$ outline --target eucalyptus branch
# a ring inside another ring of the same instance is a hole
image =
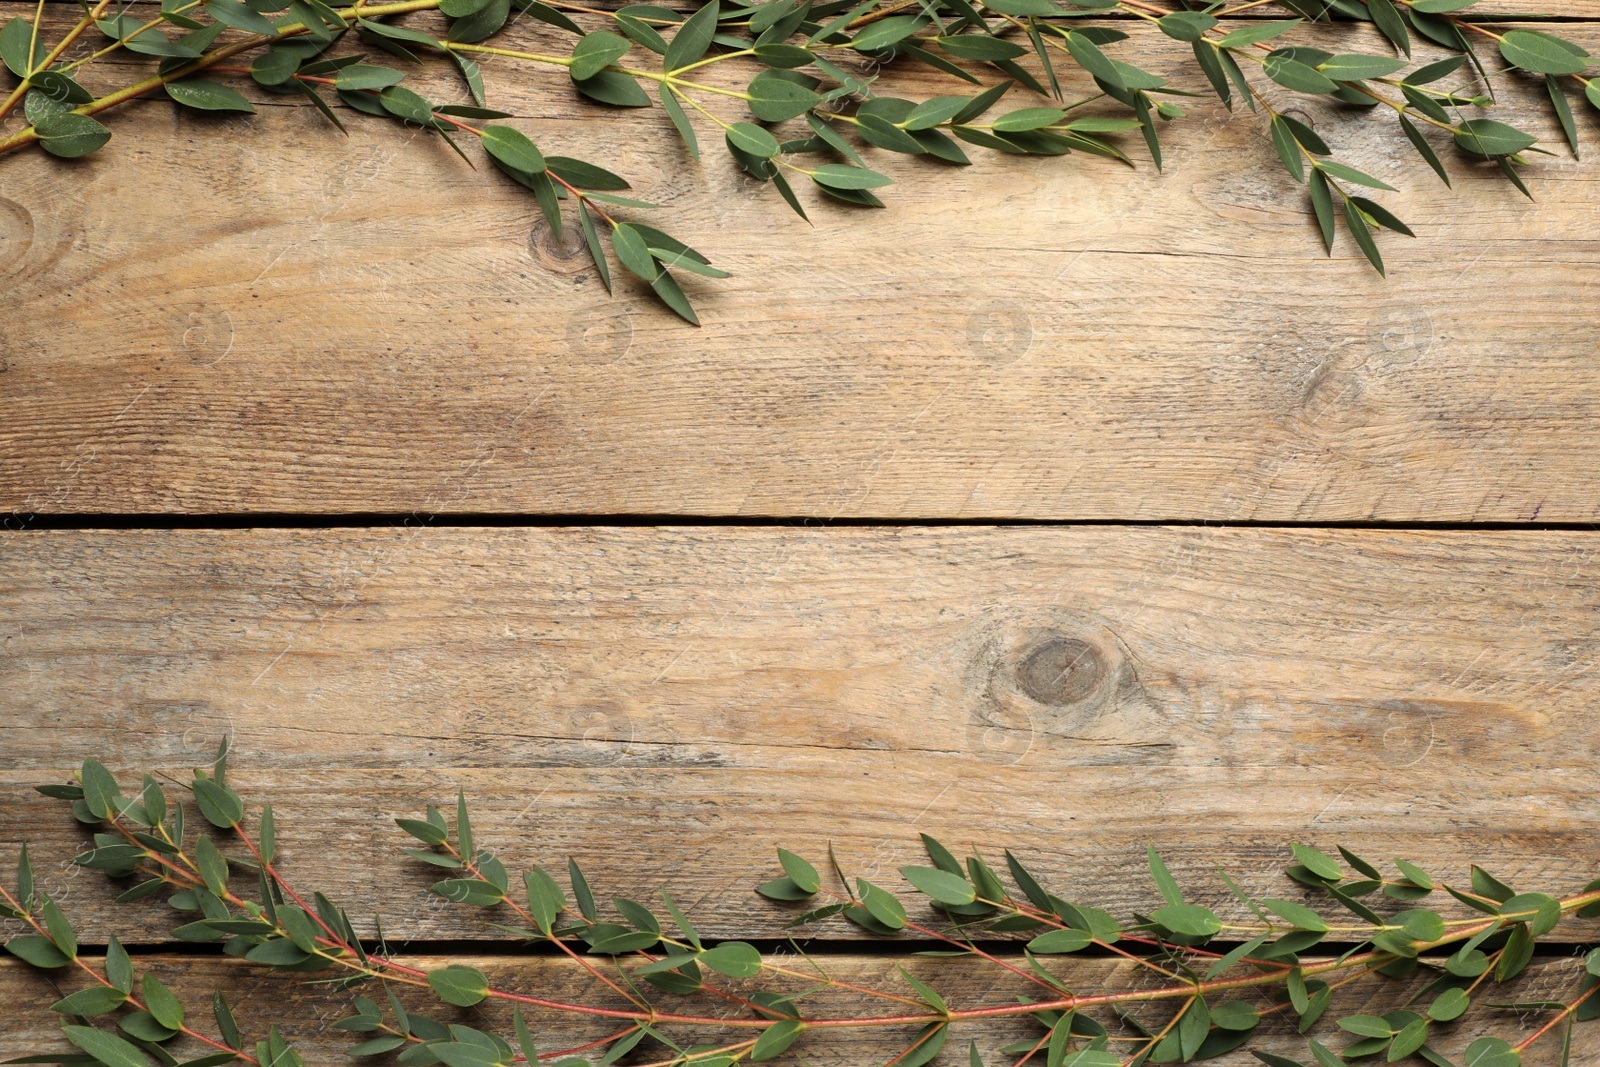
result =
[[[45,48],[42,3],[32,19],[15,17],[0,30],[0,59],[20,81],[0,103],[0,121],[22,101],[28,125],[0,137],[0,154],[37,144],[57,157],[81,157],[106,145],[111,130],[95,118],[132,99],[162,91],[180,106],[209,111],[254,111],[245,96],[203,74],[248,75],[263,91],[295,94],[342,129],[335,105],[437,133],[459,152],[451,131],[471,132],[504,175],[530,189],[555,234],[564,226],[562,200],[571,201],[600,280],[610,289],[613,258],[684,319],[698,321],[680,276],[726,277],[705,256],[666,232],[615,213],[651,210],[654,204],[618,195],[630,183],[601,165],[542,152],[533,138],[513,126],[464,123],[513,117],[489,107],[478,57],[491,56],[557,68],[586,99],[610,107],[649,107],[649,84],[692,158],[701,150],[685,104],[716,127],[734,164],[808,217],[786,174],[808,177],[818,193],[847,204],[875,208],[894,179],[867,164],[854,143],[961,167],[971,162],[960,142],[1007,154],[1064,155],[1080,152],[1134,164],[1118,135],[1138,131],[1154,165],[1162,166],[1161,126],[1186,114],[1175,98],[1198,95],[1105,50],[1131,35],[1083,17],[1123,12],[1192,47],[1200,74],[1230,109],[1236,96],[1268,116],[1272,142],[1292,179],[1308,183],[1313,213],[1331,253],[1338,192],[1347,227],[1365,257],[1382,273],[1376,230],[1412,231],[1385,208],[1336,184],[1390,189],[1368,173],[1330,159],[1327,139],[1265,102],[1243,72],[1246,66],[1286,90],[1391,110],[1411,146],[1447,184],[1450,174],[1417,124],[1447,132],[1461,153],[1492,163],[1526,195],[1518,170],[1536,148],[1534,136],[1495,119],[1463,116],[1461,109],[1494,106],[1488,73],[1471,37],[1492,40],[1511,70],[1540,77],[1575,154],[1577,129],[1559,79],[1575,78],[1590,103],[1600,109],[1600,90],[1587,76],[1589,57],[1581,47],[1545,31],[1488,29],[1469,18],[1473,0],[1277,0],[1299,17],[1238,25],[1219,20],[1270,2],[1254,0],[1193,10],[1131,0],[713,0],[687,16],[639,2],[611,11],[565,0],[424,0],[334,8],[323,0],[177,0],[143,23],[126,10],[104,19],[110,0],[101,0],[53,45]],[[472,104],[436,104],[405,87],[406,72],[332,47],[350,36],[411,63],[427,52],[447,58],[462,75]],[[1279,40],[1306,21],[1327,21],[1334,15],[1371,22],[1403,56],[1328,52]],[[76,69],[116,50],[146,55],[159,62],[157,73],[95,98],[74,79]],[[485,44],[510,21],[513,7],[577,39],[568,55]],[[882,80],[911,63],[981,89],[918,101],[885,94]],[[1459,54],[1394,76],[1409,64],[1414,34]],[[443,36],[384,20],[435,8],[449,23]],[[1093,81],[1097,92],[1066,104],[1061,64],[1070,64]],[[721,70],[761,68],[740,88],[688,76],[715,65]],[[1430,87],[1470,62],[1486,91]],[[1016,87],[1047,101],[983,119]],[[111,42],[74,60],[67,55],[92,25]],[[717,113],[696,96],[738,103],[750,116]],[[1095,100],[1127,109],[1124,114],[1071,115]],[[782,140],[775,129],[799,119],[806,128]],[[605,21],[606,29],[587,29],[568,12]],[[259,51],[248,67],[225,65],[227,59]],[[808,154],[827,157],[816,165],[793,161]],[[982,89],[984,72],[1002,79]],[[1403,103],[1376,89],[1399,90]]]
[[[464,795],[457,795],[453,822],[435,807],[396,824],[417,843],[402,852],[445,873],[429,892],[463,906],[513,915],[522,926],[491,925],[534,944],[552,944],[620,1006],[512,992],[465,963],[419,968],[397,959],[382,935],[359,937],[349,914],[321,893],[302,893],[282,873],[271,805],[249,820],[243,798],[227,784],[227,748],[183,786],[201,820],[186,819],[189,802],[172,803],[150,774],[132,798],[99,762],[87,759],[71,784],[40,786],[40,791],[68,802],[94,843],[73,861],[117,879],[142,878],[117,899],[127,904],[165,894],[168,907],[189,915],[172,933],[181,942],[220,942],[225,959],[296,973],[339,968],[344,977],[311,981],[333,997],[374,981],[386,986],[382,1001],[358,994],[338,1028],[368,1036],[349,1051],[358,1057],[401,1051],[398,1063],[482,1067],[554,1060],[557,1067],[587,1067],[582,1054],[602,1051],[602,1067],[643,1046],[645,1067],[723,1067],[778,1058],[817,1032],[919,1027],[888,1067],[922,1067],[940,1054],[953,1027],[992,1019],[1031,1018],[1039,1034],[993,1051],[1022,1065],[1043,1053],[1046,1067],[1122,1067],[1210,1058],[1247,1044],[1267,1014],[1294,1015],[1312,1057],[1318,1067],[1383,1055],[1389,1063],[1415,1057],[1437,1067],[1515,1067],[1532,1044],[1564,1027],[1600,1016],[1600,948],[1587,954],[1566,999],[1477,1003],[1484,984],[1512,984],[1531,963],[1535,945],[1570,917],[1600,917],[1600,878],[1569,897],[1515,890],[1479,867],[1458,888],[1399,858],[1393,875],[1341,846],[1338,858],[1308,844],[1291,844],[1293,894],[1257,898],[1220,876],[1249,921],[1235,921],[1190,899],[1153,847],[1146,857],[1160,905],[1120,920],[1105,909],[1056,897],[1015,855],[1004,853],[1006,879],[979,853],[962,860],[924,834],[928,865],[902,867],[899,873],[920,904],[908,906],[902,892],[847,872],[830,851],[827,878],[801,855],[779,848],[781,875],[757,886],[759,894],[791,910],[785,930],[843,921],[881,938],[912,936],[1027,983],[1032,995],[995,1003],[955,1002],[903,969],[904,993],[838,979],[801,950],[813,973],[769,960],[746,941],[706,941],[666,889],[660,895],[666,918],[639,901],[618,898],[606,915],[576,861],[566,864],[566,886],[538,863],[528,866],[516,895],[505,862],[476,840]],[[251,1045],[219,988],[212,997],[217,1037],[194,1028],[177,993],[147,972],[136,995],[134,964],[113,936],[100,970],[78,956],[78,934],[59,906],[39,889],[24,846],[15,893],[0,887],[0,917],[23,921],[29,931],[5,942],[9,953],[42,970],[77,966],[95,983],[52,1004],[67,1039],[92,1061],[114,1067],[176,1062],[163,1045],[183,1035],[214,1050],[188,1065],[246,1062],[303,1067],[300,1055],[273,1024]],[[1330,1029],[1323,1021],[1337,990],[1373,977],[1399,979],[1428,974],[1426,1010],[1345,1015]],[[440,1022],[403,1008],[390,986],[421,989],[458,1008],[501,999],[514,1007],[511,1036]],[[1158,975],[1155,987],[1077,992],[1055,958],[1084,952],[1107,954]],[[538,1052],[523,1007],[594,1020],[604,1032],[560,1052]],[[1470,1040],[1460,1061],[1441,1052],[1439,1042],[1463,1038],[1463,1020],[1496,1011],[1550,1013],[1519,1041],[1487,1033]],[[825,989],[844,997],[894,1003],[889,1011],[860,1014],[811,1012],[806,1001]],[[678,1027],[726,1032],[720,1041],[685,1048],[673,1035]],[[666,1007],[699,997],[736,1008],[733,1016]],[[1416,903],[1442,890],[1468,913],[1451,916]],[[1335,936],[1348,948],[1334,959],[1310,956]],[[1310,1067],[1297,1059],[1257,1051],[1270,1067]],[[1275,990],[1275,1002],[1262,1011],[1249,996]],[[1142,1005],[1159,1013],[1149,1026],[1130,1010]],[[116,1031],[87,1024],[94,1017],[114,1017]],[[593,958],[611,959],[617,977],[605,975]],[[980,1067],[985,1055],[973,1043],[968,1059]],[[1136,1033],[1111,1033],[1118,1020]]]

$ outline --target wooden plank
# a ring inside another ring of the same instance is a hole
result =
[[[89,937],[112,931],[107,890],[64,862],[85,840],[60,804],[30,792],[94,754],[120,773],[199,766],[229,736],[237,788],[278,811],[285,863],[302,885],[380,910],[397,937],[458,937],[482,927],[424,892],[433,875],[396,851],[408,841],[389,821],[468,794],[480,836],[515,868],[577,856],[606,893],[654,898],[664,883],[719,937],[769,934],[782,911],[752,896],[780,844],[820,858],[831,841],[851,871],[885,877],[921,856],[917,833],[930,832],[956,849],[1012,847],[1068,898],[1100,897],[1121,914],[1152,906],[1143,850],[1155,843],[1197,897],[1245,917],[1213,877],[1217,861],[1257,895],[1281,891],[1289,841],[1413,859],[1458,882],[1477,861],[1519,887],[1569,895],[1594,876],[1600,833],[1592,786],[1600,687],[1593,665],[1595,535],[1163,528],[640,529],[47,532],[0,540],[8,611],[0,625],[0,870],[29,839],[54,889],[73,892]],[[141,939],[167,936],[160,909],[138,922]]]
[[[220,959],[158,955],[136,960],[170,985],[189,1006],[193,1026],[214,1037],[209,1008],[211,991],[223,988],[247,1038],[258,1038],[275,1022],[311,1063],[336,1063],[358,1038],[332,1029],[331,1022],[346,1015],[352,993],[333,997],[290,976]],[[846,956],[828,956],[822,962],[836,979],[888,990],[900,988],[896,965],[937,987],[955,1008],[1007,1003],[1012,995],[1038,991],[1006,974],[960,962]],[[45,1007],[59,995],[51,983],[11,959],[0,960],[0,987],[10,1012],[0,1034],[0,1055],[8,1057],[67,1047]],[[454,961],[480,967],[497,987],[523,994],[594,1003],[592,982],[567,962],[544,957],[464,956],[406,958],[408,964],[428,969]],[[808,1032],[798,1050],[808,1063],[829,1065],[884,1063],[904,1049],[917,1034],[914,1027]],[[1344,988],[1313,1035],[1339,1049],[1351,1042],[1331,1024],[1336,1017],[1376,1009],[1390,1010],[1424,983],[1369,979]],[[1044,1031],[1031,1020],[970,1021],[954,1026],[940,1063],[966,1062],[967,1041],[975,1041],[989,1064],[1012,1062],[993,1051],[1012,1040],[1035,1039]],[[1081,994],[1151,985],[1149,978],[1124,961],[1071,958],[1050,963]],[[1538,1020],[1479,1009],[1456,1026],[1436,1028],[1438,1048],[1453,1056],[1471,1039],[1486,1032],[1515,1039],[1537,1027]],[[453,1009],[424,994],[400,986],[408,1010],[513,1037],[509,1011],[492,1000],[472,1009]],[[541,1054],[588,1043],[616,1030],[530,1009]],[[1574,960],[1536,960],[1522,982],[1548,996],[1564,995],[1571,984]],[[1249,1047],[1304,1058],[1309,1055],[1305,1040],[1270,1014]],[[1573,1028],[1572,1063],[1592,1063],[1600,1056],[1600,1026],[1590,1023]],[[818,1017],[862,1013],[860,1001],[830,991],[805,1002]],[[1553,1067],[1559,1061],[1559,1035],[1533,1045],[1524,1061],[1526,1067]],[[1221,1067],[1255,1067],[1259,1062],[1244,1051],[1206,1061]],[[688,998],[663,997],[660,1008],[675,1012],[697,1002]],[[1171,1016],[1147,1007],[1136,1014],[1147,1021]],[[695,1030],[667,1030],[687,1047]],[[649,1062],[661,1058],[641,1051],[624,1062]],[[797,989],[800,983],[777,979],[778,989]],[[1272,1006],[1264,996],[1252,1000],[1262,1011]],[[1124,1025],[1112,1033],[1133,1037],[1135,1031]],[[173,1044],[198,1054],[205,1046]],[[1116,1017],[1105,1012],[1103,1022],[1116,1027]],[[68,979],[61,989],[85,984]]]
[[[16,526],[41,513],[149,512],[580,513],[1169,519],[1591,521],[1595,515],[1598,326],[1581,299],[1600,283],[1591,218],[1600,186],[1560,149],[1529,172],[1536,201],[1523,201],[1491,169],[1468,167],[1446,191],[1385,121],[1350,118],[1279,91],[1270,97],[1323,128],[1343,159],[1403,187],[1384,199],[1423,236],[1384,241],[1392,278],[1374,276],[1346,240],[1324,259],[1302,193],[1282,176],[1258,119],[1196,100],[1193,117],[1170,126],[1166,173],[1099,160],[981,160],[965,172],[872,155],[902,183],[885,213],[816,204],[812,231],[716,157],[693,168],[655,111],[595,117],[559,79],[490,66],[491,103],[537,119],[529,127],[547,147],[617,167],[666,210],[659,219],[736,272],[728,281],[692,285],[708,327],[684,328],[628,283],[607,300],[577,248],[552,244],[525,192],[383,123],[359,121],[343,139],[305,108],[265,105],[257,118],[193,118],[157,101],[127,108],[107,151],[70,168],[37,155],[6,160],[4,271],[11,313],[0,326],[6,385],[0,408],[0,502]],[[1136,50],[1181,86],[1201,88],[1185,45],[1151,34]],[[1507,117],[1557,137],[1538,91],[1508,93]],[[567,48],[560,39],[529,26],[510,33],[521,47]],[[434,70],[421,83],[445,99],[461,96],[452,76]],[[1600,49],[1600,29],[1577,23],[1562,31]],[[910,75],[907,95],[944,91],[941,82]]]

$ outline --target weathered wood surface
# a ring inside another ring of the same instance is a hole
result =
[[[15,526],[40,513],[126,512],[665,513],[752,515],[1314,520],[1590,520],[1596,515],[1594,425],[1600,413],[1599,325],[1587,309],[1600,281],[1592,169],[1558,147],[1528,174],[1537,201],[1525,202],[1489,168],[1464,166],[1453,190],[1439,185],[1386,119],[1333,114],[1276,89],[1271,97],[1320,126],[1343,159],[1403,187],[1387,202],[1421,235],[1384,241],[1392,278],[1378,279],[1342,236],[1334,259],[1324,258],[1302,192],[1281,174],[1258,118],[1197,100],[1191,117],[1170,126],[1166,173],[1091,158],[1003,160],[975,148],[976,167],[960,172],[874,153],[898,180],[888,211],[865,214],[818,202],[810,230],[771,193],[736,177],[716,150],[700,169],[684,157],[660,111],[603,114],[577,102],[560,77],[490,64],[491,103],[517,112],[546,147],[614,166],[665,208],[660,220],[737,273],[726,282],[691,283],[707,328],[685,328],[627,282],[608,300],[577,247],[552,243],[525,191],[387,123],[361,119],[341,138],[305,107],[264,106],[255,118],[193,117],[159,101],[127,107],[107,150],[74,166],[33,155],[5,159],[0,207],[1,503]],[[1133,50],[1182,86],[1202,87],[1185,46],[1144,30]],[[1556,138],[1540,90],[1509,94],[1508,116]],[[528,48],[569,48],[558,36],[519,26],[508,41]],[[441,68],[420,80],[446,100],[463,92]],[[910,73],[907,96],[946,91],[942,82]],[[1600,50],[1600,30],[1575,22],[1561,31]],[[1552,10],[1590,16],[1588,1]]]
[[[192,1026],[214,1036],[209,1009],[211,990],[223,987],[247,1037],[258,1038],[274,1022],[314,1065],[347,1062],[342,1054],[360,1038],[330,1028],[333,1021],[347,1015],[351,994],[331,998],[293,976],[215,959],[162,956],[136,960],[170,984],[190,1006]],[[965,961],[892,959],[828,956],[821,961],[836,979],[904,993],[895,968],[900,965],[941,991],[954,1009],[1000,1003],[1037,989],[990,966],[976,967]],[[35,1054],[67,1047],[44,1007],[57,993],[48,981],[12,960],[0,959],[0,994],[11,1007],[0,1035],[0,1057]],[[458,961],[482,968],[496,987],[515,993],[611,1005],[572,964],[548,958],[470,957],[406,957],[407,964],[427,968]],[[807,1062],[825,1067],[858,1067],[890,1061],[916,1037],[916,1026],[811,1032],[798,1047]],[[1388,1010],[1423,982],[1399,983],[1370,978],[1343,989],[1316,1035],[1337,1049],[1351,1042],[1331,1025],[1334,1017],[1373,1009]],[[1051,969],[1068,980],[1079,994],[1152,986],[1156,980],[1125,962],[1100,959],[1051,960]],[[990,1063],[1010,1061],[992,1051],[1013,1040],[1036,1039],[1043,1031],[1029,1019],[962,1022],[953,1028],[944,1060],[965,1062],[967,1041],[975,1041]],[[511,1015],[493,1000],[472,1009],[453,1009],[424,993],[400,987],[407,1008],[441,1020],[512,1035]],[[1476,1011],[1457,1027],[1439,1027],[1437,1045],[1450,1055],[1484,1031],[1516,1039],[1540,1025],[1537,1016]],[[529,1011],[541,1053],[586,1043],[616,1030],[533,1009]],[[1536,960],[1523,980],[1528,996],[1561,996],[1575,986],[1575,960]],[[1305,1058],[1305,1041],[1271,1015],[1249,1047]],[[804,1002],[814,1015],[840,1017],[874,1010],[851,996],[827,992]],[[1575,1027],[1571,1063],[1584,1064],[1600,1061],[1600,1025]],[[1559,1057],[1559,1035],[1532,1046],[1525,1060],[1526,1067],[1554,1067]],[[1259,1067],[1246,1051],[1207,1061],[1221,1067]],[[1146,1023],[1170,1018],[1170,1009],[1146,1006],[1134,1011]],[[687,1010],[696,1000],[664,996],[662,1010]],[[694,1031],[667,1030],[687,1048]],[[642,1050],[623,1062],[644,1062],[658,1058]],[[59,984],[64,991],[88,982],[70,977]],[[802,983],[779,978],[776,988],[794,990]],[[1261,1011],[1272,1006],[1266,995],[1251,999]],[[792,952],[781,965],[805,968]],[[196,1042],[173,1047],[202,1051],[205,1047]],[[729,988],[774,988],[727,982]],[[1117,1018],[1108,1012],[1102,1020],[1115,1028]],[[1125,1025],[1119,1032],[1131,1038],[1135,1032]]]
[[[1010,845],[1071,899],[1097,894],[1122,912],[1152,903],[1143,847],[1155,843],[1197,895],[1244,917],[1213,877],[1219,861],[1255,894],[1292,888],[1279,874],[1294,839],[1415,860],[1458,882],[1476,861],[1519,886],[1569,894],[1597,875],[1600,829],[1593,788],[1600,681],[1593,669],[1596,536],[1571,534],[1073,528],[845,530],[719,529],[415,529],[28,533],[0,540],[6,613],[0,625],[0,871],[11,869],[17,842],[30,839],[91,935],[166,936],[157,919],[114,919],[97,877],[65,866],[84,838],[61,804],[30,793],[93,754],[117,770],[186,773],[230,737],[238,789],[278,810],[285,861],[301,884],[381,911],[398,937],[494,935],[423,891],[435,875],[396,852],[407,840],[389,821],[468,793],[483,840],[516,867],[577,856],[607,893],[653,897],[666,882],[715,935],[770,935],[780,911],[752,896],[780,844],[821,858],[830,840],[852,871],[885,876],[919,856],[918,831],[993,855]]]

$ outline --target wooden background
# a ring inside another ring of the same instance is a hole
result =
[[[813,230],[714,156],[689,166],[659,111],[596,115],[559,80],[488,65],[490,103],[529,117],[541,144],[616,168],[734,278],[691,286],[706,327],[686,328],[627,283],[608,300],[578,249],[555,242],[520,190],[384,123],[353,122],[347,139],[271,97],[254,117],[218,120],[143,101],[114,116],[112,145],[77,165],[26,154],[0,163],[0,591],[0,878],[25,839],[90,944],[116,931],[182,988],[201,996],[224,964],[173,946],[163,908],[112,908],[106,887],[64,862],[83,840],[60,806],[31,792],[95,754],[118,772],[186,771],[230,738],[238,788],[279,811],[284,859],[297,880],[383,921],[418,954],[471,955],[515,987],[569,989],[574,976],[430,898],[390,819],[468,792],[485,842],[516,863],[578,857],[607,892],[645,897],[665,882],[710,936],[772,937],[783,915],[751,894],[779,844],[885,876],[916,857],[919,830],[957,847],[1013,848],[1066,892],[1125,912],[1151,904],[1142,850],[1156,844],[1197,898],[1223,908],[1214,862],[1257,894],[1279,890],[1289,840],[1413,859],[1456,881],[1476,861],[1523,887],[1571,893],[1597,873],[1596,762],[1600,354],[1600,182],[1562,147],[1529,170],[1530,203],[1488,170],[1453,161],[1455,188],[1441,187],[1387,123],[1284,96],[1353,163],[1402,187],[1385,199],[1420,236],[1382,240],[1391,279],[1373,275],[1344,237],[1330,259],[1256,120],[1203,102],[1169,128],[1166,173],[1090,159],[993,159],[956,173],[893,157],[885,212],[812,204]],[[329,1012],[282,975],[225,978],[327,1063],[344,1062]],[[59,1048],[43,980],[1,964],[0,1057]],[[1479,10],[1559,32],[1600,52],[1600,3],[1486,0]],[[842,972],[883,975],[909,956],[831,929],[814,943]],[[1149,66],[1199,88],[1178,43],[1141,33]],[[872,1041],[816,1047],[814,1064],[871,1064],[896,1050]],[[1558,140],[1537,93],[1510,94],[1509,113]],[[1106,959],[1073,970],[1084,987],[1129,978]],[[994,996],[995,977],[958,969],[949,989]],[[1560,991],[1561,946],[1537,965],[1534,987]],[[1585,153],[1600,149],[1592,112],[1578,108]],[[520,24],[509,39],[530,48],[556,39]],[[1600,1063],[1592,1026],[1573,1062]],[[447,100],[460,90],[441,73],[422,78]],[[906,95],[941,91],[913,75]]]

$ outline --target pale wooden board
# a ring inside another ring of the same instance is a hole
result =
[[[1600,700],[1593,648],[1595,536],[1569,534],[1075,528],[847,530],[645,529],[32,532],[0,541],[6,611],[0,629],[0,875],[29,839],[48,884],[69,899],[88,936],[165,937],[161,908],[116,928],[99,876],[66,865],[85,839],[64,808],[27,787],[64,777],[90,754],[124,774],[150,769],[185,775],[230,736],[237,788],[278,810],[285,864],[298,880],[410,937],[501,936],[425,892],[434,871],[397,853],[408,841],[389,820],[469,795],[482,841],[515,869],[577,857],[608,896],[658,897],[664,883],[714,935],[770,935],[786,913],[751,894],[784,845],[822,861],[829,841],[851,872],[898,881],[896,867],[921,860],[919,831],[992,858],[1009,845],[1068,899],[1099,900],[1122,915],[1153,905],[1144,846],[1157,845],[1195,895],[1245,919],[1213,875],[1218,861],[1256,895],[1295,891],[1281,875],[1291,840],[1417,860],[1456,882],[1478,861],[1519,887],[1568,895],[1599,874],[1593,715]]]
[[[347,1062],[342,1053],[359,1039],[330,1026],[348,1013],[353,993],[332,997],[298,979],[253,965],[161,955],[134,961],[172,985],[189,1007],[190,1024],[210,1036],[217,1034],[209,1010],[212,990],[223,988],[247,1038],[259,1038],[273,1022],[314,1065]],[[904,994],[896,969],[900,965],[938,989],[955,1009],[1007,1004],[1015,994],[1038,994],[1038,988],[990,966],[950,960],[913,960],[828,956],[820,961],[836,979]],[[498,989],[573,1002],[625,1006],[564,960],[461,956],[404,958],[409,965],[430,969],[453,961],[480,967]],[[44,977],[9,959],[0,959],[0,991],[8,1008],[7,1024],[0,1031],[0,1057],[68,1048],[46,1007],[58,994]],[[812,1031],[795,1048],[795,1054],[817,1067],[862,1067],[891,1060],[916,1037],[916,1026]],[[1370,977],[1343,989],[1313,1036],[1338,1049],[1352,1042],[1333,1025],[1338,1016],[1397,1008],[1422,981],[1392,982]],[[937,1064],[967,1063],[967,1042],[975,1040],[989,1065],[1012,1063],[1013,1059],[993,1051],[1012,1040],[1035,1039],[1044,1031],[1028,1019],[957,1023]],[[1050,963],[1081,994],[1155,986],[1160,980],[1121,961],[1063,958]],[[1437,1029],[1435,1041],[1441,1050],[1454,1056],[1470,1039],[1488,1032],[1515,1041],[1539,1026],[1540,1018],[1479,1009],[1456,1025]],[[408,1010],[498,1033],[514,1042],[510,1013],[492,1000],[474,1009],[455,1009],[419,992],[401,987]],[[618,1030],[531,1008],[529,1014],[540,1053],[574,1047]],[[1576,960],[1536,960],[1521,981],[1524,996],[1561,997],[1575,987]],[[1305,1058],[1310,1055],[1304,1040],[1271,1016],[1247,1047]],[[883,1012],[871,1001],[831,992],[806,1001],[806,1010],[821,1018]],[[1571,1062],[1584,1065],[1600,1058],[1600,1026],[1591,1023],[1575,1026]],[[1554,1067],[1559,1057],[1559,1034],[1531,1047],[1524,1062],[1529,1067]],[[1206,1062],[1223,1067],[1257,1067],[1259,1061],[1242,1050]],[[799,989],[800,981],[780,977],[761,984],[721,983],[744,992],[758,988]],[[664,1011],[691,1011],[703,1001],[663,995],[656,1004]],[[1150,1006],[1137,1013],[1146,1022],[1170,1018],[1170,1009]],[[622,1062],[649,1062],[662,1058],[642,1048]],[[666,1032],[687,1046],[696,1031],[667,1028]],[[88,984],[82,974],[60,981],[63,991]],[[789,951],[779,965],[805,968]],[[1103,1010],[1093,1013],[1115,1027],[1116,1017]],[[1272,1003],[1260,994],[1251,1000],[1262,1010]],[[726,1031],[699,1031],[706,1041]],[[172,1045],[199,1053],[205,1045]]]
[[[491,102],[536,118],[521,124],[547,147],[613,166],[666,208],[658,220],[736,272],[727,282],[690,281],[707,327],[684,328],[628,282],[608,300],[577,249],[552,247],[525,192],[388,123],[361,119],[343,139],[305,108],[271,105],[254,118],[193,117],[151,101],[116,115],[113,145],[76,166],[29,154],[5,166],[0,501],[15,526],[36,513],[179,511],[650,513],[842,516],[1589,521],[1595,513],[1596,319],[1595,181],[1559,147],[1529,172],[1534,204],[1480,166],[1444,190],[1385,119],[1339,118],[1276,89],[1273,97],[1323,128],[1343,159],[1403,187],[1385,199],[1421,236],[1382,241],[1393,278],[1378,279],[1341,236],[1334,259],[1323,258],[1303,193],[1281,174],[1258,119],[1201,100],[1169,133],[1167,173],[1088,158],[1001,160],[978,148],[970,171],[872,153],[901,182],[884,213],[814,203],[811,230],[768,191],[734,176],[707,129],[708,164],[691,166],[660,113],[605,113],[577,103],[560,77],[490,64]],[[1185,45],[1143,32],[1134,52],[1184,87],[1202,88]],[[1505,114],[1553,136],[1539,91],[1518,95]],[[462,96],[453,76],[431,67],[420,83],[444,100]],[[560,35],[518,27],[509,42],[565,50]],[[943,82],[914,75],[899,85],[910,96],[946,91]],[[1599,49],[1597,30],[1576,22],[1562,31]],[[1339,34],[1340,48],[1381,47],[1373,38]]]

